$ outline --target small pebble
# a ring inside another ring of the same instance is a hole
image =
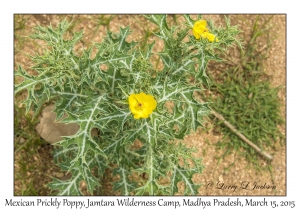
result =
[[[19,142],[21,143],[21,144],[25,142],[25,139],[24,138],[20,138]]]

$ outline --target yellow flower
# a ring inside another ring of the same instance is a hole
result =
[[[205,20],[199,20],[195,22],[194,25],[193,29],[193,33],[196,39],[200,39],[201,35],[206,32],[208,32],[208,29],[206,27],[207,24]]]
[[[205,38],[203,39],[207,38],[209,42],[214,42],[212,41],[216,40],[217,43],[219,40],[217,38],[215,39],[215,35],[210,33],[209,32],[208,28],[206,28],[207,23],[206,22],[205,20],[199,20],[195,22],[193,28],[193,35],[194,35],[196,39]]]
[[[215,39],[215,35],[208,32],[205,32],[202,36],[204,38],[206,38],[210,41],[208,42],[213,42]],[[216,42],[218,42],[219,41],[216,37]]]
[[[135,119],[144,118],[148,118],[149,116],[153,111],[156,107],[157,104],[155,98],[151,95],[146,95],[146,94],[142,92],[139,94],[131,94],[128,99],[129,103],[129,107]]]

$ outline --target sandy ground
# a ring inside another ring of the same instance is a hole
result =
[[[199,195],[286,195],[286,147],[278,144],[275,151],[271,151],[275,159],[271,163],[274,169],[274,177],[272,178],[270,172],[266,171],[258,172],[254,169],[250,167],[247,168],[247,161],[235,153],[226,156],[224,160],[218,163],[215,157],[225,152],[221,150],[216,150],[214,144],[222,140],[222,135],[211,129],[207,131],[199,129],[196,133],[186,136],[184,141],[188,146],[195,147],[199,149],[196,156],[203,157],[203,163],[205,167],[204,173],[200,175],[195,175],[193,181],[202,183],[205,185],[199,189]],[[271,32],[276,38],[273,42],[264,65],[266,73],[272,76],[272,86],[276,87],[283,86],[278,95],[282,104],[281,113],[282,117],[286,119],[286,15],[276,15],[270,20]],[[88,47],[91,42],[100,42],[105,34],[105,27],[101,26],[97,28],[96,18],[92,15],[69,15],[69,17],[79,21],[74,28],[77,31],[83,29],[85,30],[85,35],[83,41],[76,46],[78,50],[82,47]],[[124,27],[129,24],[133,32],[129,39],[137,41],[141,39],[147,28],[153,29],[154,25],[146,21],[140,16],[124,15],[116,15],[109,25],[110,30],[117,32],[119,26]],[[46,174],[57,177],[64,177],[64,173],[59,172],[58,168],[53,163],[51,154],[52,146],[48,145],[40,148],[41,153],[37,164],[47,164],[45,171],[39,172],[40,176],[35,176],[36,181],[36,185],[46,184],[50,181],[49,177],[45,178],[42,174]],[[27,53],[32,54],[35,49],[41,52],[41,43],[34,43],[27,40],[15,39],[15,49],[20,49],[15,51],[15,62],[20,64],[26,69],[30,71],[31,60],[25,55]],[[38,24],[47,25],[50,23],[55,26],[58,21],[65,17],[56,15],[28,15],[25,28],[22,32],[16,31],[15,34],[22,37],[31,33],[34,26]],[[232,25],[238,25],[241,30],[245,32],[241,35],[248,39],[256,17],[255,15],[229,15]],[[222,15],[204,15],[204,18],[211,18],[215,21],[215,25],[224,24],[224,19]],[[153,50],[159,50],[163,45],[161,41],[157,41]],[[16,181],[15,186],[15,191],[17,195],[22,183]],[[15,159],[15,174],[18,169],[18,156]],[[259,40],[259,46],[264,47],[266,40]],[[263,166],[267,164],[262,158],[259,163]],[[261,20],[266,20],[269,16],[263,15]],[[281,126],[281,131],[285,134],[285,126]],[[109,192],[111,185],[107,184]],[[213,126],[208,122],[207,126]],[[108,192],[104,194],[112,194]],[[205,150],[206,155],[203,155]]]

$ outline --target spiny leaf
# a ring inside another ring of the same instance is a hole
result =
[[[130,193],[135,189],[137,185],[136,183],[129,180],[128,176],[131,175],[131,171],[124,167],[121,166],[113,170],[113,174],[115,177],[118,173],[120,176],[120,180],[113,183],[113,187],[114,191],[121,190],[122,194],[126,196],[131,195]]]
[[[129,26],[125,28],[120,28],[120,34],[116,35],[114,34],[113,36],[112,32],[108,31],[107,33],[107,37],[112,43],[116,44],[114,48],[115,50],[119,51],[123,51],[125,53],[132,49],[137,43],[132,41],[131,43],[126,42],[126,39],[129,34],[130,34],[129,27]],[[115,36],[117,37],[114,37]]]
[[[167,30],[169,29],[167,24],[166,19],[167,15],[160,15],[156,14],[158,15],[144,15],[145,19],[146,18],[158,26],[159,26],[160,30],[164,30],[167,29]]]

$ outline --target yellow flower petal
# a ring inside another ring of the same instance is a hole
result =
[[[201,26],[202,27],[206,28],[207,23],[206,20],[198,20],[194,23],[194,27],[196,27],[196,28]]]
[[[207,24],[205,20],[199,20],[195,22],[193,28],[193,35],[194,35],[196,39],[200,39],[201,35],[209,30],[206,27]]]
[[[153,111],[156,107],[157,104],[156,101],[152,95],[146,95],[146,94],[142,92],[139,94],[131,94],[128,99],[129,103],[129,107],[135,119],[144,118],[148,118],[149,116]]]
[[[209,42],[213,42],[215,38],[215,36],[213,34],[209,33],[207,33],[207,40],[208,38]]]

